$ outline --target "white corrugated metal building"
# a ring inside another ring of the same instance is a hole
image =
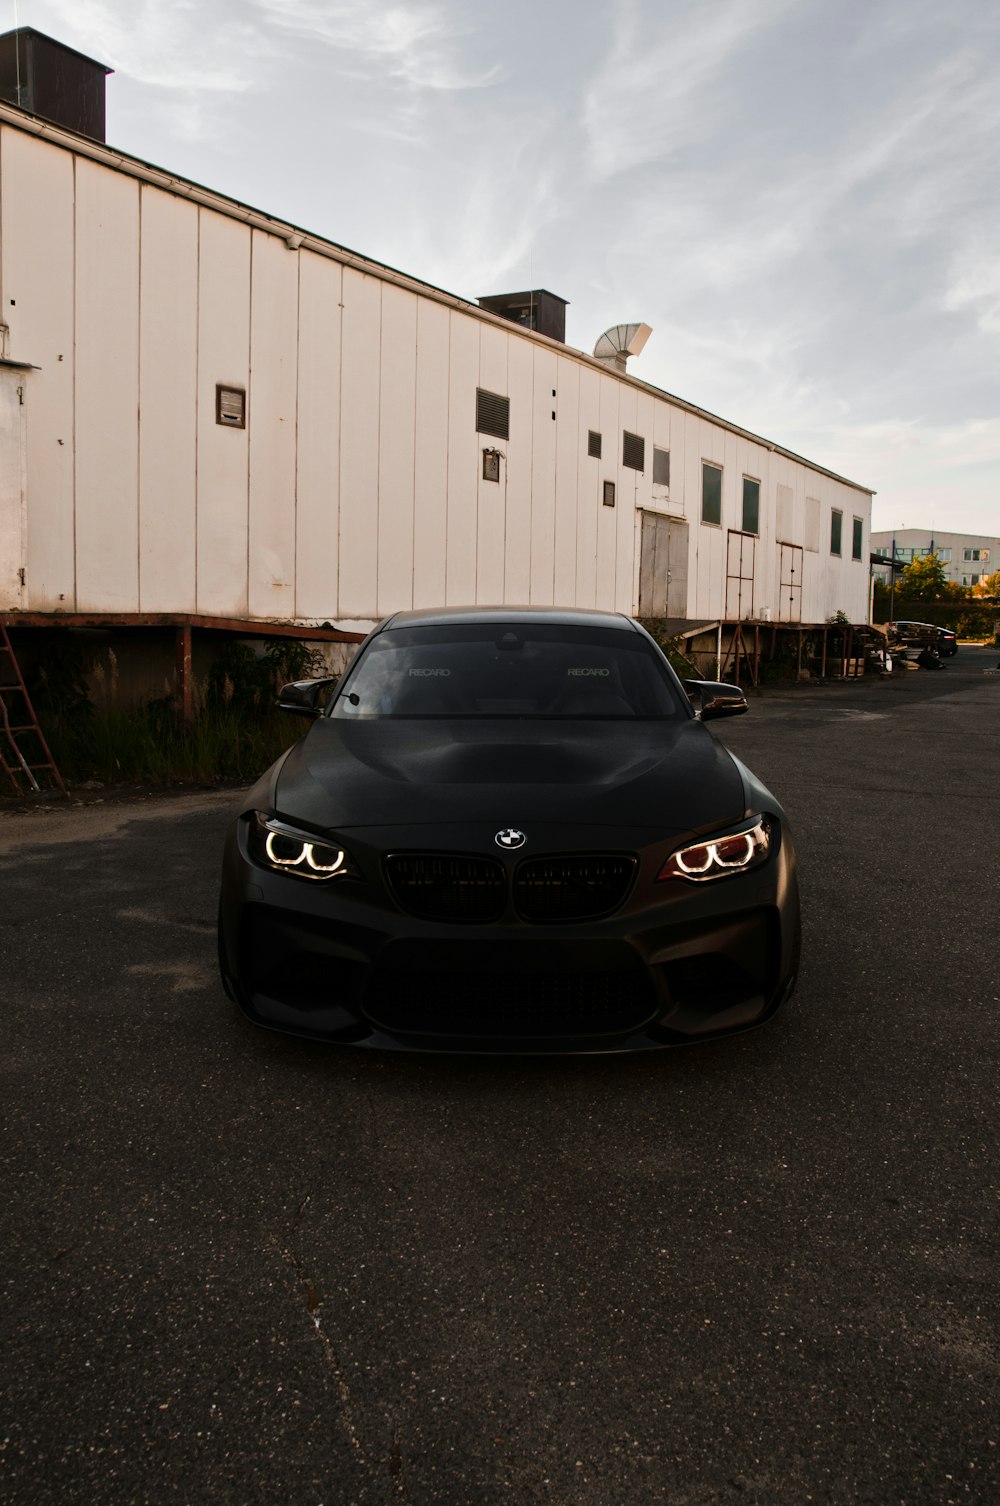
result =
[[[319,624],[361,631],[387,612],[418,604],[503,602],[595,606],[674,618],[821,622],[840,610],[853,622],[867,621],[871,491],[559,342],[15,107],[0,103],[0,291],[4,322],[0,394],[0,612],[107,614]]]

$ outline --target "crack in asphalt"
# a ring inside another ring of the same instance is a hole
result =
[[[319,1312],[323,1299],[308,1273],[301,1259],[290,1245],[284,1244],[273,1233],[269,1238],[281,1257],[294,1273],[297,1283],[304,1293],[306,1308],[313,1330],[320,1342],[324,1358],[334,1376],[341,1405],[341,1421],[348,1441],[362,1463],[371,1465],[373,1462],[366,1453],[354,1420],[354,1408],[353,1399],[332,1336],[323,1326]],[[306,1196],[293,1223],[298,1224],[310,1199]]]

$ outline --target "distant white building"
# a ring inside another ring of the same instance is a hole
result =
[[[871,534],[871,552],[890,558],[895,543],[895,560],[908,566],[913,560],[936,554],[944,569],[948,580],[962,586],[976,586],[985,577],[1000,569],[1000,537],[911,528],[893,530],[880,530]],[[876,567],[874,574],[887,582],[889,570]]]
[[[558,320],[563,301],[539,292],[472,304],[103,144],[104,68],[24,28],[0,45],[33,39],[40,88],[51,51],[76,69],[91,114],[61,125],[0,102],[0,285],[3,313],[0,389],[0,612],[34,620],[106,617],[120,623],[320,624],[360,632],[396,608],[451,603],[523,603],[591,606],[691,621],[821,623],[837,612],[867,621],[871,490],[636,378],[622,356],[599,359],[564,345]]]

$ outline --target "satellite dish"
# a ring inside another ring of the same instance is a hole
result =
[[[628,357],[641,353],[652,331],[651,327],[644,323],[632,323],[612,326],[602,334],[595,345],[593,353],[595,358],[608,364],[620,371],[625,371]]]

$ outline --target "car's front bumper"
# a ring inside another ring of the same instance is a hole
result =
[[[479,924],[422,920],[402,912],[377,878],[378,854],[398,845],[388,832],[343,833],[343,838],[373,881],[312,884],[263,869],[249,859],[240,820],[227,841],[220,914],[220,963],[226,987],[252,1021],[280,1031],[371,1048],[430,1051],[564,1053],[648,1050],[743,1030],[764,1022],[792,992],[798,961],[800,923],[794,853],[786,831],[768,862],[754,871],[704,884],[654,881],[670,842],[629,843],[629,833],[615,833],[614,848],[638,853],[639,871],[626,901],[611,916],[579,922],[525,923],[509,912],[495,923]],[[567,832],[540,833],[536,850],[566,851]],[[454,850],[470,851],[467,839]]]

